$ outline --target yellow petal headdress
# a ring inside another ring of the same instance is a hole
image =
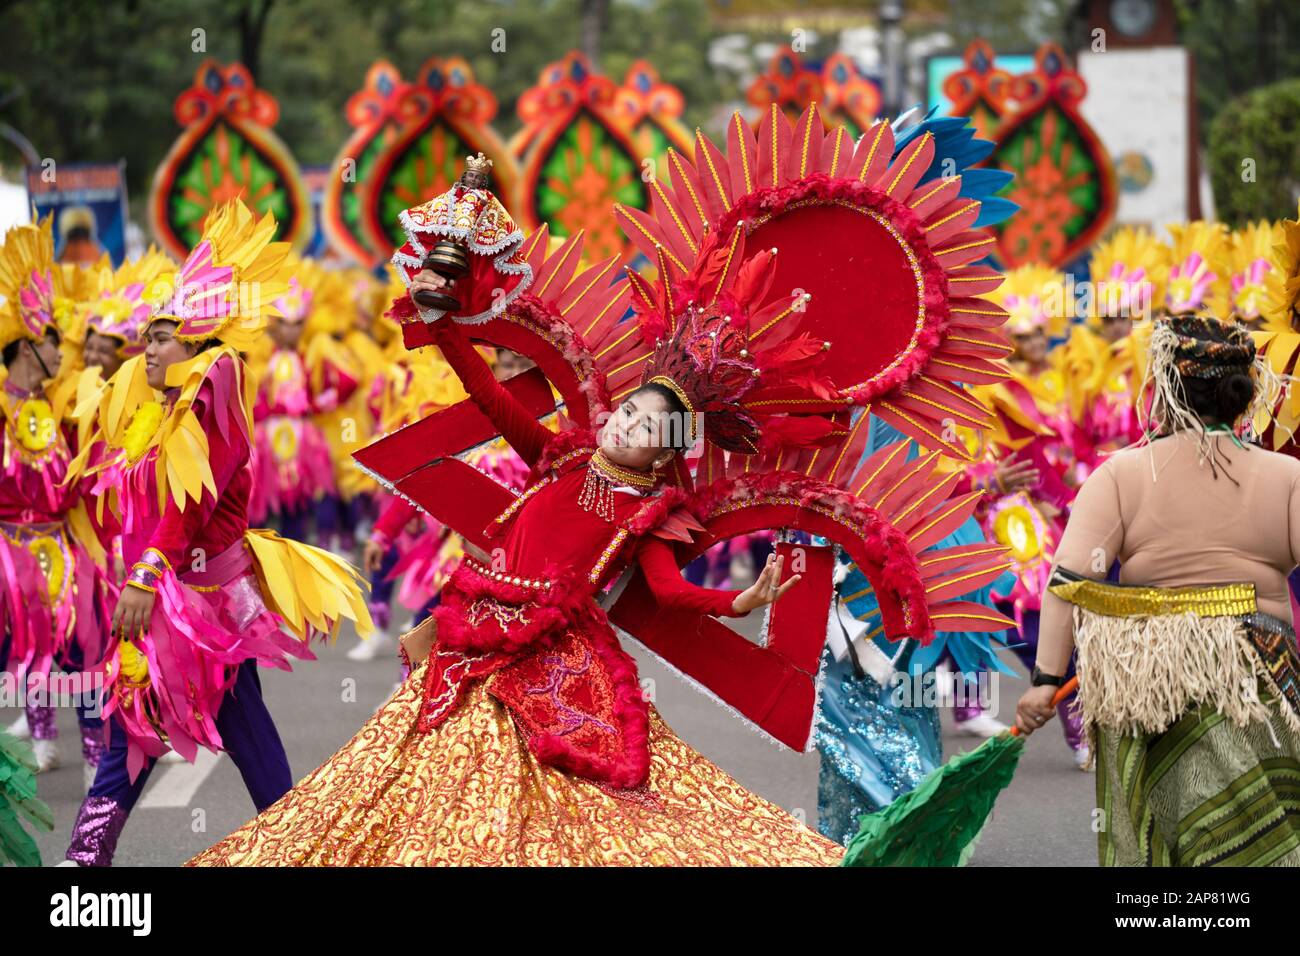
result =
[[[64,273],[54,262],[51,216],[40,223],[14,226],[6,233],[3,246],[0,250],[0,296],[4,297],[0,310],[0,349],[22,338],[39,342],[49,327],[58,330],[55,299],[64,282]]]
[[[1268,331],[1287,333],[1300,330],[1295,327],[1295,316],[1300,298],[1300,209],[1296,219],[1284,220],[1278,228],[1277,239],[1271,251],[1272,268],[1267,274],[1265,281],[1266,296],[1262,311]]]
[[[1199,220],[1167,227],[1173,239],[1169,245],[1162,247],[1162,270],[1165,280],[1164,310],[1173,316],[1206,312],[1212,300],[1224,300],[1229,278],[1221,272],[1229,239],[1227,228],[1223,223]]]
[[[184,342],[196,343],[215,339],[246,352],[264,331],[268,317],[276,314],[273,302],[289,291],[289,243],[273,241],[277,226],[271,213],[258,218],[238,199],[210,210],[205,221],[201,240],[169,283],[168,294],[152,318],[179,322],[175,337]]]
[[[1052,268],[1032,264],[1018,267],[1008,272],[1002,284],[986,297],[1004,308],[1009,314],[1006,327],[1012,334],[1024,334],[1041,327],[1052,338],[1063,336],[1074,306],[1072,302],[1066,302],[1067,288],[1064,274]]]
[[[97,294],[80,305],[83,329],[120,341],[117,351],[122,358],[128,358],[143,351],[140,335],[148,321],[153,317],[156,304],[150,302],[147,294],[159,279],[176,271],[176,264],[156,247],[152,247],[135,262],[128,261],[105,277]]]
[[[295,272],[295,277],[310,294],[308,302],[309,307],[303,316],[306,322],[303,335],[305,341],[320,335],[343,336],[355,323],[355,309],[352,302],[348,280],[342,271],[328,269],[311,260],[300,260]]]
[[[1250,322],[1259,318],[1265,302],[1267,277],[1272,268],[1271,260],[1273,248],[1282,237],[1280,224],[1260,221],[1233,232],[1225,248],[1221,262],[1211,264],[1217,273],[1226,276],[1226,283],[1218,288],[1210,303],[1211,310],[1216,316]]]
[[[1160,271],[1161,254],[1159,244],[1148,231],[1126,227],[1117,230],[1106,240],[1094,247],[1090,262],[1090,272],[1093,288],[1090,318],[1115,315],[1126,315],[1136,318],[1145,314],[1163,298]]]

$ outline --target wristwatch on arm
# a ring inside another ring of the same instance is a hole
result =
[[[1050,686],[1061,687],[1065,682],[1066,678],[1063,676],[1057,676],[1043,672],[1036,664],[1031,671],[1031,686],[1035,687],[1044,686]]]

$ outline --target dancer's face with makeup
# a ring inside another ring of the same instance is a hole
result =
[[[146,378],[150,387],[163,392],[166,388],[166,371],[170,365],[187,360],[197,354],[198,346],[182,342],[174,336],[179,324],[171,321],[160,320],[151,323],[144,333]]]
[[[669,445],[671,435],[688,423],[673,423],[674,413],[669,401],[655,389],[643,388],[630,393],[613,411],[600,432],[600,446],[609,460],[624,467],[644,471],[663,466],[673,457],[674,451]]]

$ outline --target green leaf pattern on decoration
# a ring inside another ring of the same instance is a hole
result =
[[[200,241],[203,218],[213,206],[239,196],[260,215],[269,212],[276,216],[281,235],[291,215],[290,197],[273,162],[252,142],[232,126],[224,122],[217,122],[195,142],[189,154],[182,158],[168,198],[169,217],[176,234],[191,248]]]
[[[441,194],[452,186],[459,174],[464,154],[470,151],[452,129],[442,122],[436,122],[409,145],[394,162],[379,200],[379,213],[395,247],[400,247],[406,237],[398,218],[401,212]]]

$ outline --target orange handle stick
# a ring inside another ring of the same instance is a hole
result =
[[[1052,702],[1052,706],[1055,707],[1065,700],[1078,686],[1078,677],[1076,676],[1071,678],[1062,686],[1054,696]],[[1014,736],[1020,736],[1019,727],[1012,727],[1010,733]]]

